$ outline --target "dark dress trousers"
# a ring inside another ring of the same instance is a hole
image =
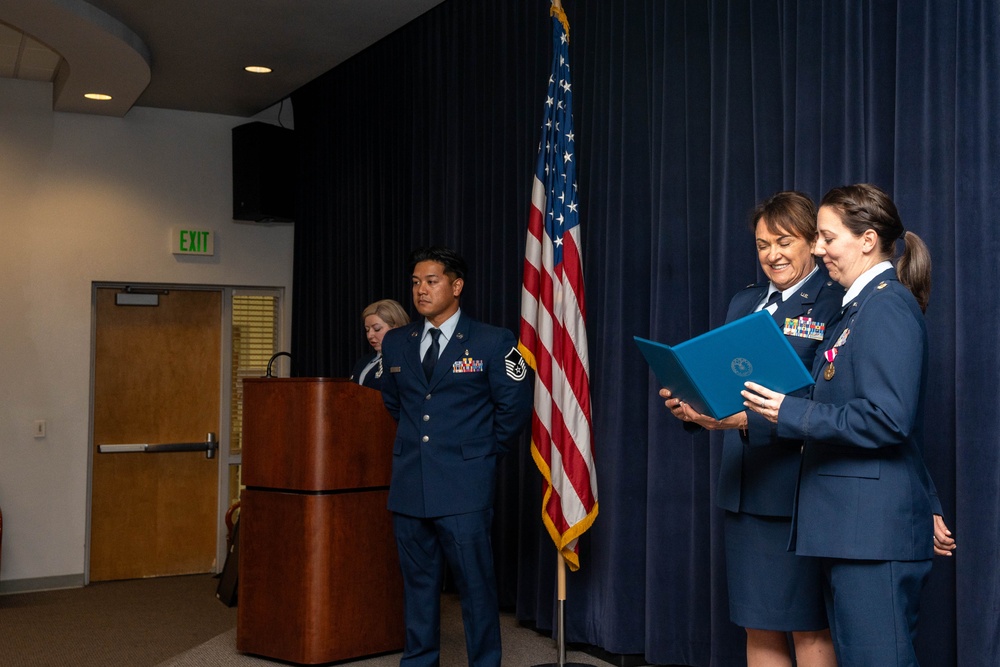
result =
[[[919,593],[929,573],[933,550],[933,514],[941,514],[940,502],[921,455],[928,360],[928,342],[924,317],[914,297],[889,268],[870,281],[847,307],[837,328],[827,338],[824,350],[839,343],[832,376],[826,372],[829,363],[822,359],[814,368],[815,385],[811,400],[787,396],[779,409],[777,435],[805,440],[791,543],[797,554],[822,558],[828,579],[828,603],[832,631],[841,665],[916,665],[912,647]]]
[[[514,335],[508,330],[483,324],[461,314],[455,331],[441,353],[430,380],[426,379],[419,352],[424,320],[389,331],[383,340],[383,399],[388,410],[398,423],[388,504],[392,510],[404,582],[407,635],[402,665],[437,665],[439,658],[439,607],[444,561],[451,567],[461,598],[470,666],[498,666],[500,662],[500,632],[490,536],[498,457],[527,424],[532,411],[532,376],[516,348]]]

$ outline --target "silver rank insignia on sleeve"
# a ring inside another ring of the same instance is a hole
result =
[[[513,347],[507,354],[504,359],[506,374],[513,380],[517,382],[524,380],[527,376],[527,366],[522,356],[516,347]]]

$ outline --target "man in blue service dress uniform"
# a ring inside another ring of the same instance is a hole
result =
[[[533,381],[510,331],[471,320],[458,307],[466,270],[465,261],[450,249],[436,247],[416,250],[410,257],[413,302],[422,319],[388,332],[382,342],[384,375],[382,393],[385,406],[398,423],[388,504],[394,515],[394,528],[404,585],[406,637],[401,666],[438,666],[440,658],[440,595],[446,561],[459,589],[470,666],[497,667],[501,664],[501,640],[491,538],[497,459],[525,426],[531,414]]]

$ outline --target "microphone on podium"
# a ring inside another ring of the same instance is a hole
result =
[[[276,358],[282,356],[287,356],[290,360],[292,355],[288,352],[282,351],[276,353],[271,356],[267,364],[267,366],[265,378],[270,378],[274,377],[272,374],[272,365]]]

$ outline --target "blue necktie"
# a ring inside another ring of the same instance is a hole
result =
[[[440,350],[439,341],[441,330],[436,328],[429,329],[432,340],[422,360],[422,365],[428,382],[432,377],[433,371],[438,359]]]
[[[762,309],[766,309],[770,306],[776,304],[780,304],[782,301],[782,292],[779,290],[775,290],[777,291],[772,292],[769,297]]]

